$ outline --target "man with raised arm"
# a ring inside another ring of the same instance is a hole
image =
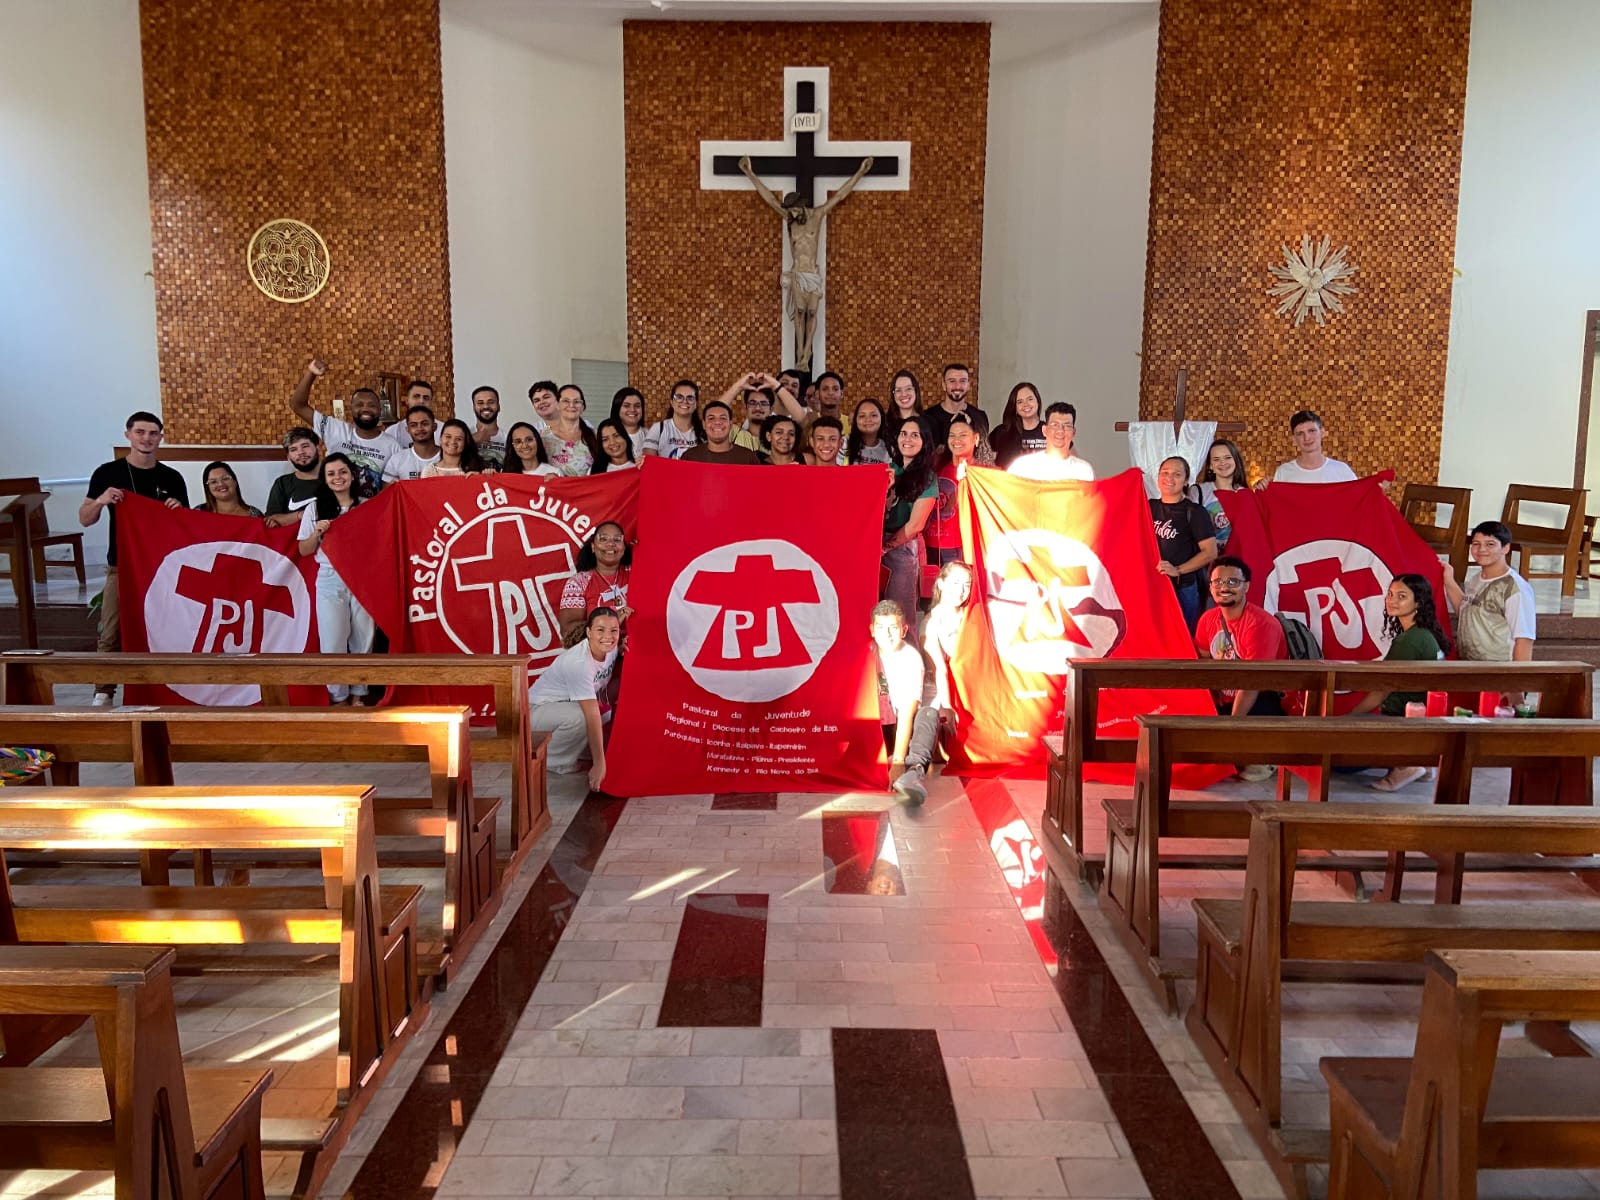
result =
[[[313,386],[327,372],[326,362],[313,358],[289,398],[289,408],[322,439],[324,453],[344,453],[356,468],[355,492],[363,499],[370,499],[381,488],[384,466],[397,447],[395,439],[387,435],[381,425],[381,398],[371,388],[358,388],[351,394],[349,406],[350,421],[325,414],[313,407],[310,398]],[[404,421],[395,424],[404,430]]]

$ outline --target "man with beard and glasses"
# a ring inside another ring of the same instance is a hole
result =
[[[498,471],[503,468],[506,454],[507,434],[499,428],[500,400],[497,389],[486,385],[474,389],[471,398],[476,424],[473,433],[473,440],[484,465]]]
[[[277,478],[271,487],[265,509],[265,522],[268,527],[300,524],[301,510],[315,499],[320,475],[320,446],[317,436],[311,429],[302,426],[290,429],[284,440],[287,460],[291,470]]]
[[[325,453],[343,453],[352,461],[356,475],[355,492],[361,499],[369,499],[381,489],[384,465],[396,450],[395,439],[387,435],[381,425],[381,398],[371,388],[359,388],[352,393],[349,406],[351,421],[331,416],[313,408],[310,401],[313,385],[327,370],[326,362],[313,358],[289,399],[290,409],[321,438]]]
[[[966,364],[952,363],[945,367],[942,376],[945,397],[941,402],[923,411],[922,416],[929,428],[934,444],[940,447],[946,446],[951,418],[958,413],[965,413],[981,438],[989,434],[989,421],[986,414],[970,399],[970,372]]]

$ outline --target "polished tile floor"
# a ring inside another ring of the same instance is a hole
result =
[[[1283,1194],[1178,1020],[1164,1013],[1105,924],[1090,891],[1049,877],[1036,839],[1043,784],[934,778],[926,805],[912,810],[884,795],[616,799],[582,795],[576,779],[552,779],[553,827],[521,870],[488,936],[433,1008],[355,1130],[322,1196],[370,1198],[453,1196],[1141,1197],[1208,1200]],[[331,997],[313,981],[204,982],[184,982],[184,1049],[195,1057],[271,1063],[278,1075],[267,1107],[282,1116],[326,1103]],[[1325,1053],[1410,1054],[1417,989],[1320,986],[1286,988],[1285,1075],[1291,1120],[1320,1122],[1327,1108],[1316,1060]],[[1165,876],[1164,937],[1193,939],[1189,897],[1238,892],[1237,872],[1193,871]],[[1600,1174],[1486,1174],[1483,1196],[1600,1197]],[[105,1178],[38,1173],[0,1177],[5,1196],[110,1194]],[[270,1162],[269,1191],[287,1193],[294,1163]],[[1229,782],[1214,794],[1265,797],[1269,786]],[[1343,797],[1375,798],[1354,778],[1336,784]],[[403,782],[399,765],[382,767],[386,790]],[[1509,894],[1542,883],[1489,881]],[[505,785],[486,769],[479,790]]]

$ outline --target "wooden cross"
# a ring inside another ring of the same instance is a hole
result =
[[[1179,368],[1177,375],[1174,411],[1173,428],[1175,437],[1181,438],[1186,411],[1187,368]],[[1218,435],[1243,433],[1246,429],[1245,423],[1236,421],[1218,421],[1217,426]],[[1125,421],[1115,422],[1114,429],[1119,432],[1128,432],[1131,423]]]

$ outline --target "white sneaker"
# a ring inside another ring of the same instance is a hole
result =
[[[1261,782],[1272,779],[1274,773],[1274,767],[1264,764],[1252,764],[1238,769],[1238,776],[1243,780],[1251,782]]]
[[[93,697],[91,704],[95,707],[109,707],[114,705],[114,693],[96,692]]]
[[[894,789],[904,795],[910,804],[919,805],[925,802],[927,795],[925,780],[925,770],[919,766],[907,769],[894,783]]]

